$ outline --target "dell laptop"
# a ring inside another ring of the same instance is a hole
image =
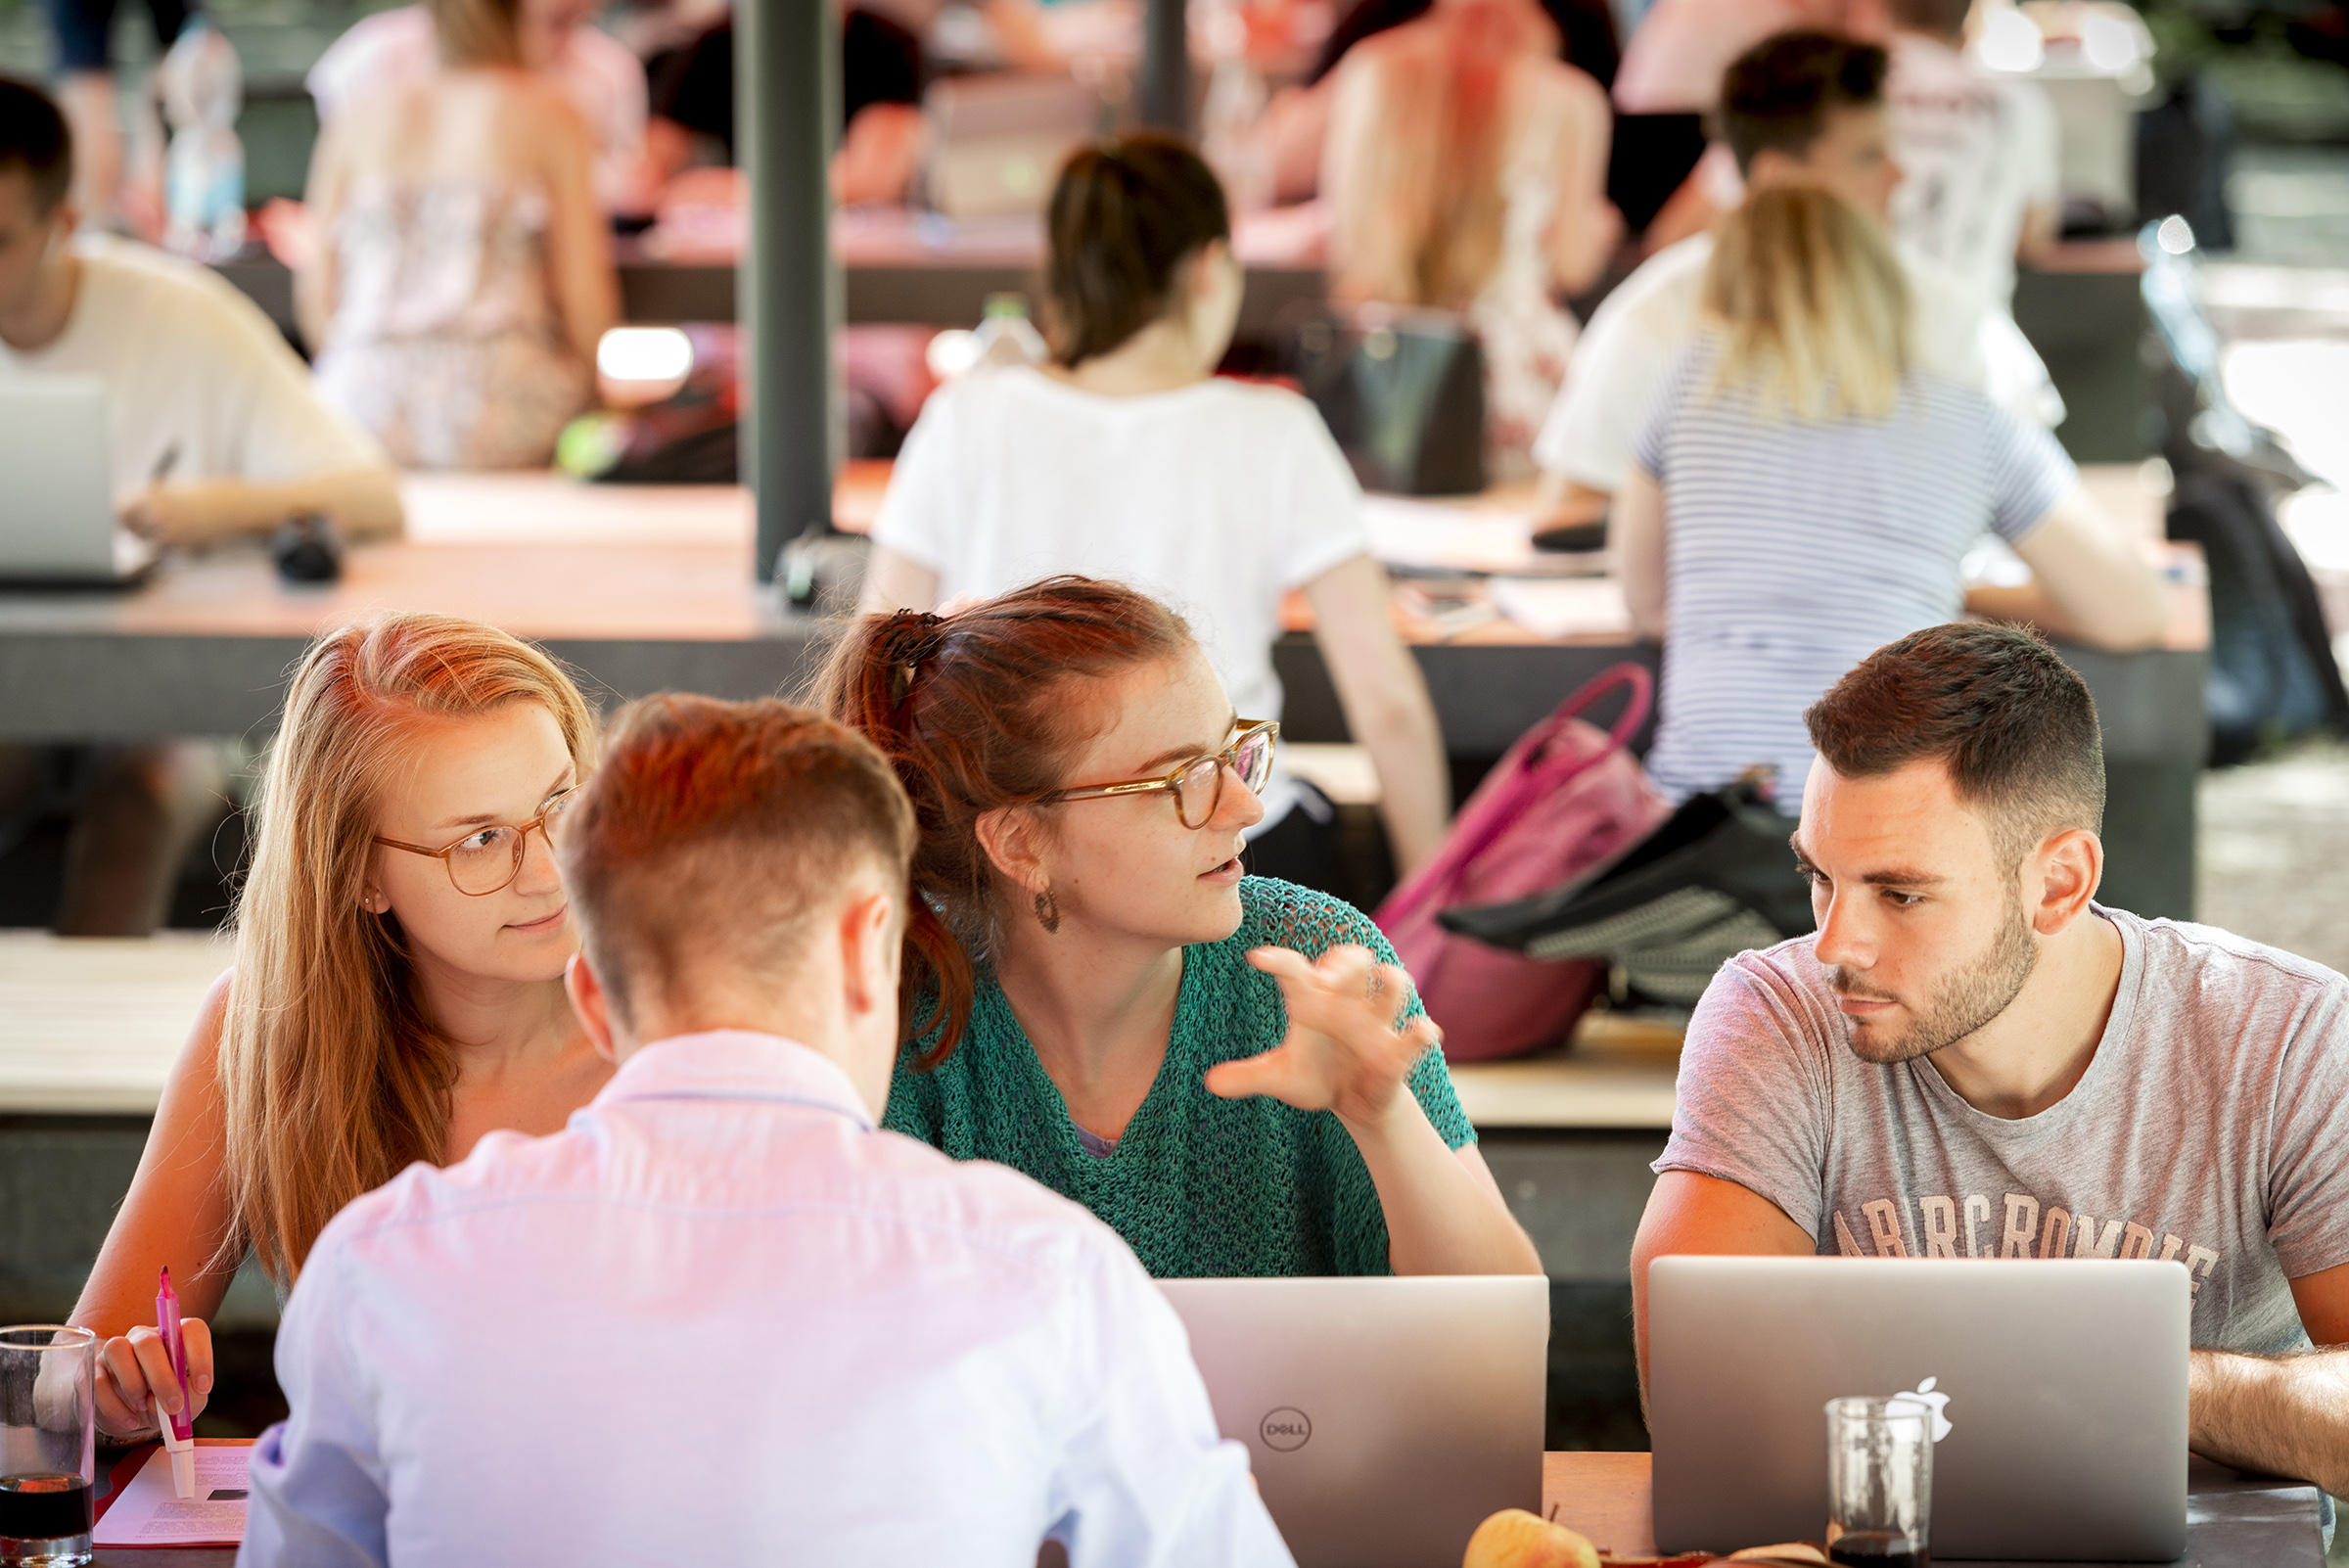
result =
[[[1221,1278],[1158,1281],[1183,1321],[1222,1435],[1246,1444],[1264,1500],[1301,1568],[1451,1568],[1483,1519],[1501,1508],[1542,1508],[1549,1283],[1540,1276]]]
[[[2176,1262],[1664,1257],[1649,1266],[1647,1311],[1655,1541],[1660,1551],[1718,1550],[1822,1536],[1826,1513],[1824,1404],[1837,1397],[1911,1395],[1935,1412],[1929,1549],[1933,1559],[2173,1561],[2186,1546],[2189,1274]]]
[[[139,581],[156,557],[152,546],[118,527],[112,492],[106,395],[102,379],[87,376],[13,375],[0,378],[0,587],[119,587]]]

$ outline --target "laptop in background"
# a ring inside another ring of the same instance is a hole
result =
[[[1073,151],[1098,134],[1102,105],[1093,90],[1063,74],[993,73],[944,78],[929,87],[924,100],[926,153],[921,184],[928,206],[950,218],[968,219],[1042,213],[1061,165]]]
[[[1824,1404],[1836,1397],[1925,1392],[1938,1407],[1929,1550],[1936,1559],[2173,1561],[2186,1547],[2189,1274],[2176,1262],[1665,1257],[1649,1266],[1647,1307],[1655,1539],[1659,1551],[1717,1550],[1821,1536],[1826,1516]]]
[[[105,383],[98,377],[28,375],[0,378],[0,587],[122,587],[139,581],[156,559],[153,547],[119,528],[115,514]]]
[[[1456,1563],[1479,1523],[1498,1509],[1542,1509],[1549,1286],[1539,1275],[1393,1278],[1166,1279],[1158,1283],[1184,1322],[1222,1435],[1246,1443],[1263,1499],[1301,1568],[1426,1568]]]

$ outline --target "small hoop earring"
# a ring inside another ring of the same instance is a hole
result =
[[[1061,920],[1055,896],[1047,889],[1035,894],[1034,908],[1038,923],[1047,934],[1056,934],[1060,928]]]

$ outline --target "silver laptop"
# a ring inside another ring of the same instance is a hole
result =
[[[1452,1568],[1479,1523],[1499,1508],[1541,1510],[1549,1287],[1542,1276],[1454,1277],[1162,1280],[1160,1286],[1182,1317],[1222,1435],[1246,1443],[1265,1502],[1301,1568]]]
[[[1665,1257],[1650,1265],[1647,1295],[1654,1522],[1659,1551],[1717,1550],[1821,1536],[1825,1518],[1824,1403],[1835,1397],[1924,1392],[1938,1408],[1929,1550],[1940,1559],[2171,1561],[2185,1550],[2189,1282],[2183,1265],[2153,1262]]]
[[[153,562],[154,550],[117,527],[113,501],[106,395],[102,379],[86,376],[0,376],[0,585],[123,586],[136,581]]]
[[[1064,75],[996,73],[942,78],[925,93],[926,148],[922,186],[930,208],[951,218],[970,219],[1042,213],[1063,161],[1097,132],[1102,105],[1093,90]]]

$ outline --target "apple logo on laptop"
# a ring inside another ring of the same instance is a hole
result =
[[[1284,1406],[1269,1411],[1260,1423],[1260,1436],[1267,1448],[1279,1453],[1293,1452],[1305,1446],[1313,1434],[1310,1416],[1298,1408]]]
[[[1936,1445],[1944,1440],[1955,1427],[1944,1412],[1953,1396],[1937,1390],[1937,1377],[1929,1376],[1922,1380],[1913,1392],[1905,1392],[1887,1399],[1887,1409],[1911,1408],[1930,1411],[1933,1441]]]

